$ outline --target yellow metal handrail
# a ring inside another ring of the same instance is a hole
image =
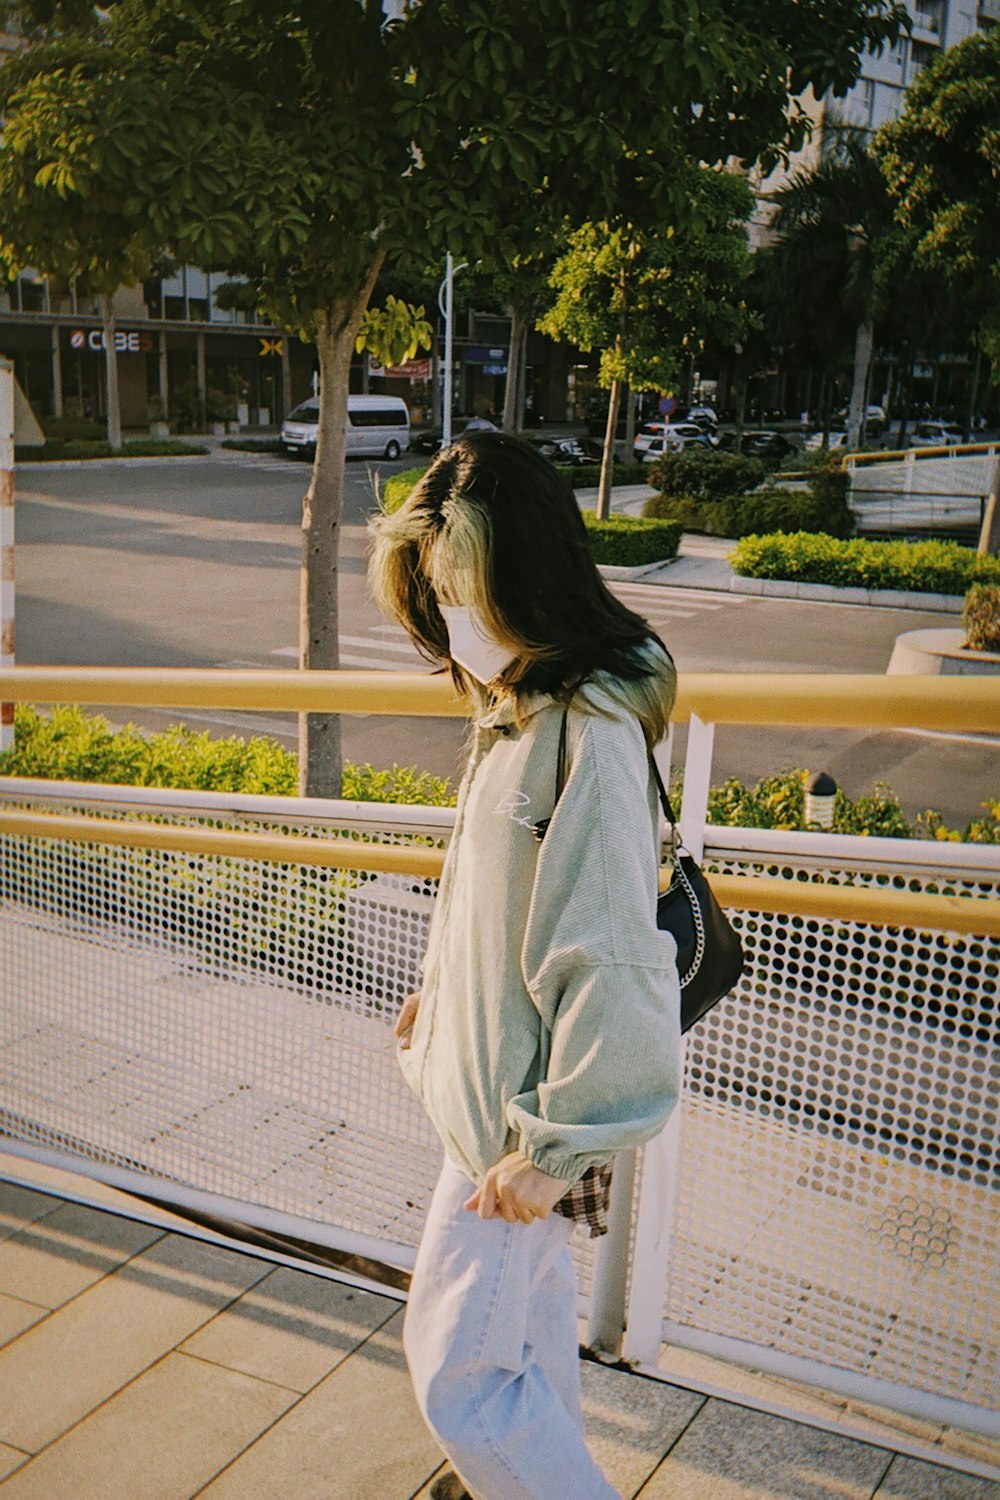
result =
[[[0,701],[81,702],[138,706],[213,707],[293,711],[464,716],[470,708],[443,675],[347,671],[285,671],[209,669],[10,667],[0,669]],[[680,679],[676,720],[698,715],[704,722],[886,728],[900,727],[984,731],[1000,729],[1000,679],[887,677],[882,675],[686,674]],[[442,851],[417,845],[393,845],[169,826],[72,815],[0,810],[0,834],[103,843],[206,855],[437,876],[443,859]],[[735,908],[935,930],[1000,936],[1000,902],[980,898],[943,896],[720,874],[711,880],[722,904]]]
[[[446,675],[390,672],[16,666],[0,668],[0,700],[187,708],[212,707],[264,711],[464,717],[470,705],[456,693]],[[1000,679],[976,677],[914,677],[874,674],[693,673],[680,675],[675,721],[686,721],[694,713],[706,722],[751,725],[768,724],[885,729],[898,727],[1000,732]]]
[[[0,834],[98,843],[209,856],[273,861],[345,869],[381,871],[434,878],[440,874],[444,856],[442,850],[418,845],[387,845],[347,839],[321,839],[301,836],[204,829],[70,815],[0,810]],[[943,930],[1000,937],[1000,900],[860,888],[823,882],[808,883],[753,876],[713,875],[710,880],[720,904],[737,909],[928,930]],[[661,874],[661,886],[669,885],[669,870]]]
[[[897,461],[913,458],[917,460],[947,456],[966,456],[980,454],[988,454],[997,448],[997,442],[976,442],[976,443],[867,452],[852,452],[844,456],[850,465],[867,465],[890,461]]]

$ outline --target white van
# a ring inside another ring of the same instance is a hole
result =
[[[410,447],[410,417],[406,402],[400,397],[350,394],[348,398],[346,441],[346,456],[380,456],[390,460],[397,458]],[[311,398],[293,410],[282,426],[281,441],[286,452],[314,456],[316,449],[319,414],[319,398]]]

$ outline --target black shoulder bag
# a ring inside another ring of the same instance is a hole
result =
[[[681,846],[676,819],[655,760],[650,753],[649,761],[663,811],[671,831],[672,883],[657,899],[657,927],[672,934],[677,946],[677,963],[681,989],[681,1029],[686,1032],[736,985],[744,969],[744,958],[740,939],[719,906],[698,863]],[[561,725],[556,778],[556,804],[564,786],[568,715],[566,709]],[[551,819],[542,819],[533,826],[534,837],[543,840]]]

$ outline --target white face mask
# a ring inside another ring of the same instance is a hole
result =
[[[451,657],[483,685],[491,681],[516,659],[516,654],[496,642],[489,634],[487,628],[475,610],[462,606],[438,606],[448,631]]]

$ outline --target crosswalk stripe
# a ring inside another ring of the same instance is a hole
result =
[[[340,652],[340,659],[341,666],[350,666],[373,670],[387,670],[414,673],[428,672],[430,669],[427,664],[418,660],[404,661],[394,659],[365,656],[349,652]]]
[[[340,644],[376,651],[397,653],[405,657],[411,657],[416,654],[412,645],[408,643],[379,640],[374,640],[367,636],[359,636],[340,634],[339,638]]]

